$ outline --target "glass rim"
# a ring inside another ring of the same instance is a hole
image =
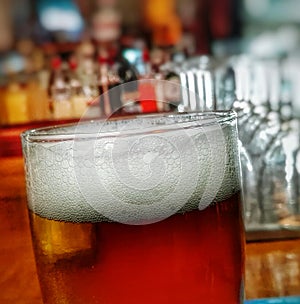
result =
[[[127,137],[125,136],[143,135],[160,132],[161,133],[185,129],[193,129],[207,127],[214,125],[217,123],[221,125],[234,120],[238,116],[234,110],[219,110],[217,111],[171,113],[165,113],[145,114],[133,115],[109,119],[87,120],[65,124],[38,128],[27,130],[21,133],[22,140],[27,142],[34,143],[61,142],[71,140],[86,140],[98,138],[112,138],[122,136]],[[136,128],[128,130],[116,131],[118,130],[99,132],[99,128],[95,131],[83,132],[81,126],[96,126],[96,124],[113,124],[145,120],[146,121],[155,121],[155,119],[169,119],[169,124],[155,124],[151,126],[147,126],[142,128]],[[184,118],[188,120],[181,121],[177,119]],[[70,128],[70,133],[65,130]]]

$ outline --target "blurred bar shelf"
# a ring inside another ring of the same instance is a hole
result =
[[[298,230],[294,230],[285,228],[277,224],[266,224],[262,225],[256,225],[251,227],[247,227],[246,232],[246,237],[247,241],[251,242],[256,241],[281,240],[279,239],[291,239],[300,238],[300,229]],[[299,288],[300,290],[300,285]]]

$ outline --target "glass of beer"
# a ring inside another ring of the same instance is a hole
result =
[[[244,257],[244,230],[240,197],[240,169],[237,140],[236,117],[235,112],[220,112],[194,113],[137,116],[126,119],[88,122],[26,131],[21,135],[25,165],[29,214],[38,276],[44,303],[135,304],[186,304],[207,303],[238,304],[243,303]]]

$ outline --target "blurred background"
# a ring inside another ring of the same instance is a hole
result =
[[[150,50],[156,47],[173,47],[187,55],[210,53],[218,55],[225,55],[249,51],[259,53],[284,53],[298,46],[299,35],[298,31],[300,19],[299,1],[294,0],[153,0],[20,0],[0,1],[0,72],[2,76],[25,69],[31,71],[47,66],[47,59],[55,54],[60,54],[65,60],[81,44],[88,41],[96,45],[103,44],[115,39],[121,48],[132,48],[144,45]]]
[[[275,58],[279,61],[299,51],[300,2],[296,0],[56,0],[1,0],[0,8],[0,126],[4,127],[42,121],[56,121],[78,119],[88,109],[87,118],[104,117],[116,112],[126,102],[138,98],[134,94],[137,89],[133,88],[121,96],[111,96],[110,105],[100,100],[95,101],[96,97],[117,85],[134,80],[147,79],[172,79],[183,85],[180,71],[186,70],[185,62],[190,58],[206,54],[223,60],[238,54],[248,54],[257,58]],[[121,114],[164,111],[174,110],[153,102],[162,97],[158,89],[146,87],[139,89],[139,97],[147,95],[148,102],[126,108]],[[122,104],[113,102],[122,98]],[[228,99],[235,98],[226,92]]]
[[[176,46],[190,53],[209,52],[225,52],[220,45],[226,41],[226,52],[237,52],[248,47],[249,41],[262,34],[269,39],[284,38],[288,44],[293,43],[288,39],[295,38],[300,20],[299,1],[295,0],[166,0],[162,1],[154,0],[56,0],[14,0],[0,2],[0,44],[1,58],[14,50],[23,53],[25,42],[30,42],[44,51],[47,55],[51,52],[69,53],[75,45],[83,41],[90,40],[96,41],[108,39],[107,34],[101,34],[103,27],[112,35],[114,30],[119,32],[114,34],[118,37],[120,44],[133,44],[135,40],[142,39],[149,46]],[[274,48],[279,47],[274,44]]]
[[[59,44],[58,50],[62,52],[68,51],[66,44],[75,44],[87,39],[102,40],[97,31],[102,32],[101,23],[106,24],[111,30],[115,27],[119,32],[120,43],[127,39],[142,39],[152,45],[173,45],[184,44],[184,39],[191,39],[193,44],[190,51],[200,51],[205,52],[209,51],[212,41],[240,36],[242,32],[240,20],[246,18],[245,12],[254,17],[261,17],[260,20],[266,19],[264,14],[272,14],[268,6],[273,2],[279,3],[279,1],[248,1],[244,3],[240,0],[211,0],[166,0],[162,1],[136,0],[60,0],[15,0],[11,1],[1,1],[1,22],[0,27],[1,35],[0,48],[3,53],[17,48],[23,40],[29,40],[46,50],[49,44]],[[258,2],[257,9],[252,7],[247,8],[247,3]],[[284,21],[270,18],[270,22]],[[266,2],[265,7],[260,8],[262,2]],[[282,5],[287,2],[295,1],[282,1]],[[110,14],[106,9],[110,8]]]
[[[238,113],[247,229],[253,232],[253,239],[265,237],[262,231],[280,231],[279,237],[300,235],[300,27],[300,1],[296,0],[15,0],[7,1],[1,0],[0,8],[0,156],[21,155],[19,136],[21,131],[34,127],[77,121],[83,117],[90,119],[121,115],[158,112],[233,109]],[[163,86],[159,80],[169,80],[169,86]],[[126,83],[132,83],[117,90],[112,89]],[[184,86],[189,92],[180,91]],[[144,80],[134,84],[134,80]]]
[[[131,81],[144,79],[171,80],[185,86],[180,73],[189,69],[199,68],[198,63],[192,62],[186,64],[190,58],[208,55],[215,59],[226,60],[240,54],[246,54],[255,57],[255,61],[263,59],[275,59],[281,64],[283,58],[298,57],[299,46],[300,2],[295,0],[47,0],[2,0],[0,6],[0,126],[4,127],[38,122],[61,121],[80,118],[84,112],[87,118],[107,117],[113,113],[122,114],[169,111],[178,108],[160,104],[156,101],[163,98],[169,101],[178,97],[162,96],[168,91],[147,86],[138,88],[132,88],[120,96],[111,96],[109,104],[96,98],[101,94],[117,86]],[[225,82],[221,85],[226,98],[231,101],[237,97],[244,99],[248,96],[236,96],[240,74],[235,68],[234,85],[227,89]],[[293,89],[284,87],[292,96],[281,98],[297,100],[297,85],[293,84]],[[128,101],[145,98],[146,93],[148,102],[127,106]],[[201,69],[211,69],[212,64],[204,59]],[[288,74],[293,81],[297,78],[297,68]],[[300,62],[293,60],[288,65],[296,68]],[[188,83],[187,88],[193,91],[194,84]],[[296,102],[294,107],[300,114],[300,107]],[[188,104],[192,111],[201,109]],[[219,84],[213,80],[217,92]],[[284,73],[280,69],[280,78]]]
[[[161,68],[167,62],[181,62],[197,54],[217,54],[221,56],[239,51],[242,46],[241,40],[247,23],[253,24],[257,21],[250,18],[254,13],[247,9],[246,3],[235,0],[123,0],[13,0],[0,2],[0,107],[0,126],[8,126],[26,124],[38,121],[55,121],[79,119],[88,107],[87,118],[106,116],[116,112],[121,104],[94,103],[96,97],[119,84],[138,79],[157,78],[163,79]],[[149,103],[126,108],[125,113],[158,112],[159,105]],[[246,11],[249,11],[249,23],[246,19]],[[110,100],[117,100],[121,96],[115,96]],[[149,98],[154,100],[157,96],[153,95]],[[262,7],[263,13],[269,8]],[[147,88],[147,95],[151,94]]]

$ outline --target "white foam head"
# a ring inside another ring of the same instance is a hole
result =
[[[99,121],[55,128],[39,129],[25,132],[22,136],[23,151],[26,162],[26,173],[28,205],[33,212],[47,218],[75,222],[107,220],[130,224],[148,224],[162,220],[178,212],[185,212],[196,208],[204,209],[213,202],[224,200],[232,195],[240,189],[235,113],[222,113],[217,114],[210,113],[145,116],[119,121]]]

